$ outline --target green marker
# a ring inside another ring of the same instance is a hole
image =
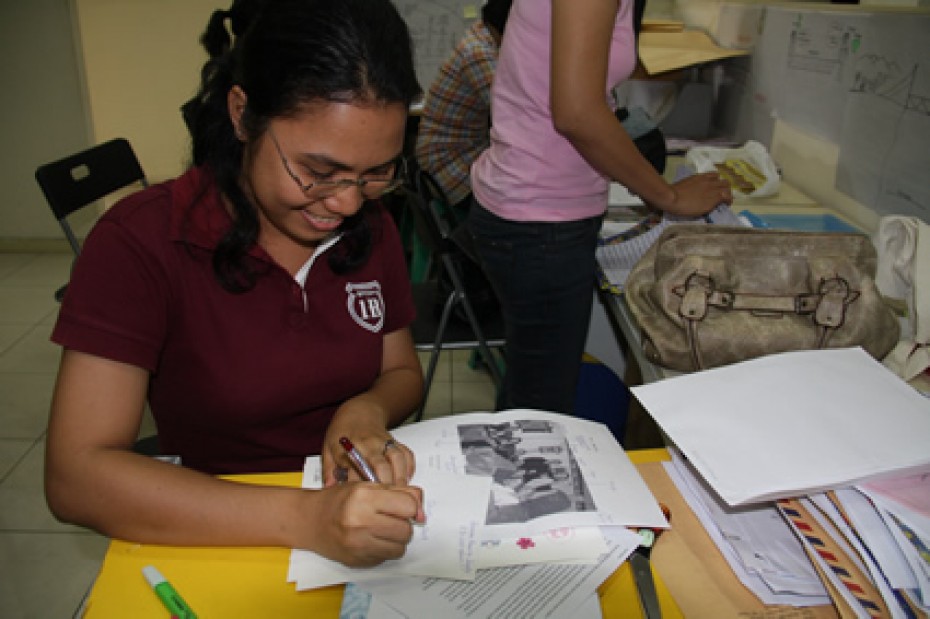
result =
[[[155,593],[173,616],[179,619],[197,619],[197,616],[173,587],[155,567],[151,566],[145,566],[142,571],[145,578],[148,583],[153,589]]]

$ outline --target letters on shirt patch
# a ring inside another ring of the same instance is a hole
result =
[[[350,283],[346,285],[348,311],[353,320],[362,327],[372,332],[380,332],[384,323],[384,304],[379,281],[373,281],[365,283]]]

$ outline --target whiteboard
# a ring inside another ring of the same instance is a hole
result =
[[[413,43],[415,68],[420,85],[425,94],[438,73],[440,68],[467,30],[480,14],[480,8],[483,4],[482,0],[395,0],[395,5],[408,25]]]
[[[930,185],[925,181],[930,170],[930,61],[930,15],[813,9],[802,6],[767,7],[764,28],[753,54],[749,117],[757,118],[763,111],[840,147],[835,188],[881,214],[914,215],[930,223]]]

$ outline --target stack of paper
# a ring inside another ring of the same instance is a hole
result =
[[[769,503],[736,508],[725,505],[706,485],[676,450],[671,449],[673,460],[665,464],[666,471],[741,583],[766,605],[786,605],[800,607],[830,604],[830,597],[799,542],[773,504]]]
[[[354,593],[374,593],[372,608],[390,609],[391,616],[421,617],[426,607],[434,617],[440,609],[448,617],[482,616],[499,606],[513,609],[513,616],[600,616],[595,614],[577,615],[587,607],[598,609],[596,588],[629,556],[640,540],[626,526],[667,528],[668,523],[641,477],[606,426],[577,418],[536,411],[521,410],[498,413],[476,413],[443,418],[399,428],[393,434],[417,455],[417,474],[411,482],[424,488],[426,525],[418,525],[404,558],[369,569],[351,569],[307,551],[292,551],[288,580],[305,589],[352,581]],[[319,488],[322,477],[318,458],[309,458],[304,469],[304,487]],[[528,595],[528,590],[546,591],[548,595]],[[476,616],[476,604],[483,610]]]
[[[832,599],[846,617],[927,617],[930,594],[930,402],[864,352],[857,348],[784,353],[663,381],[632,390],[712,491],[704,493],[699,509],[708,512],[705,527],[720,538],[739,537],[719,515],[741,505],[740,513],[769,514],[774,504],[805,549]],[[758,548],[755,540],[749,552],[741,552],[737,543],[729,546],[746,567]],[[686,480],[679,466],[679,487],[695,496],[701,484]],[[764,601],[760,588],[747,584]]]
[[[927,617],[930,609],[930,554],[926,551],[930,538],[926,529],[928,523],[927,506],[930,501],[930,474],[918,476],[908,476],[875,484],[882,487],[889,484],[901,487],[907,485],[923,494],[921,513],[912,511],[874,490],[868,490],[866,485],[856,488],[843,488],[828,492],[809,495],[799,501],[829,536],[841,554],[846,556],[865,581],[865,588],[849,584],[845,569],[833,569],[831,561],[826,560],[822,546],[814,541],[807,531],[795,527],[795,531],[822,575],[838,605],[850,608],[855,615],[867,619],[877,614],[870,600],[875,600],[887,610],[886,615],[896,619],[918,616]]]
[[[930,466],[930,402],[860,348],[786,352],[669,379],[631,389],[653,418],[708,483],[731,506],[804,495]]]
[[[849,491],[842,493],[841,498],[852,521],[867,545],[873,550],[877,562],[888,578],[893,589],[904,590],[910,598],[919,597],[925,610],[930,607],[930,503],[930,472],[891,479],[866,483],[856,489],[870,499],[875,512],[880,516],[884,529],[874,519],[868,509],[863,508],[864,514],[852,513],[853,509],[849,504],[858,498]],[[889,537],[880,537],[886,529]]]

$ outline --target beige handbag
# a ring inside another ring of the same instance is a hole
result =
[[[809,349],[860,346],[879,360],[897,344],[900,326],[892,310],[886,305],[875,284],[876,252],[869,238],[861,234],[784,231],[707,225],[679,224],[668,227],[634,267],[625,285],[625,297],[643,332],[643,347],[647,358],[654,363],[674,370],[689,371],[720,366],[772,353]]]

